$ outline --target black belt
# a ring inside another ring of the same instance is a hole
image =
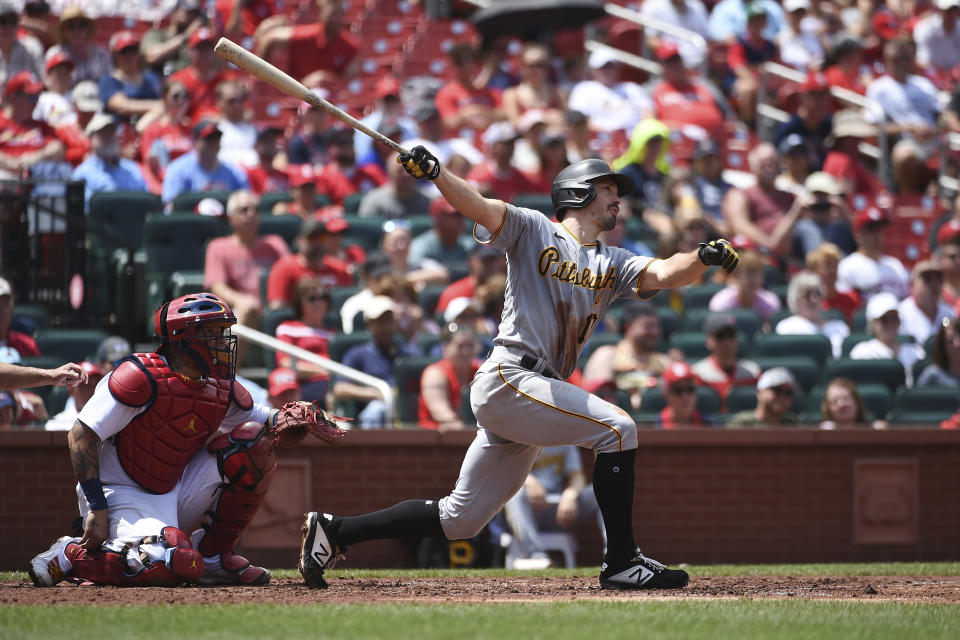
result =
[[[528,354],[526,354],[521,357],[519,362],[520,366],[532,371],[537,372],[537,366],[540,361],[540,359]],[[551,375],[546,366],[544,366],[543,370],[538,372],[547,377],[560,380],[558,376]]]

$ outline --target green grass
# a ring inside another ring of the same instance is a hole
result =
[[[956,638],[960,617],[960,606],[849,602],[756,601],[698,601],[582,602],[530,604],[466,605],[385,604],[288,606],[266,605],[71,607],[0,607],[0,638],[62,638],[66,629],[76,630],[70,634],[98,640],[169,638],[209,639],[270,638],[413,638],[417,640],[480,638],[503,640],[518,638],[580,639],[589,638],[727,638],[748,639],[789,638],[817,640],[883,638]]]

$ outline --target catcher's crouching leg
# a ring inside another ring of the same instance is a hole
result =
[[[163,561],[151,561],[144,552],[140,554],[139,561],[126,562],[128,554],[136,552],[132,549],[116,552],[106,548],[96,552],[88,551],[73,541],[66,546],[65,554],[71,565],[70,576],[90,581],[96,584],[120,586],[176,586],[184,582],[199,582],[204,570],[203,558],[199,552],[193,549],[189,537],[181,530],[169,526],[162,529],[160,535],[144,538],[138,545],[157,544],[163,546]]]
[[[220,489],[213,506],[207,513],[210,521],[203,525],[203,532],[196,546],[205,559],[206,565],[201,584],[265,585],[270,581],[270,573],[266,569],[253,565],[246,559],[233,552],[235,545],[264,500],[277,465],[274,449],[275,437],[263,423],[248,422],[234,428],[230,434],[219,434],[208,446],[208,450],[216,454],[219,471],[225,483]]]

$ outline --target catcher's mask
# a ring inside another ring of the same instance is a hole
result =
[[[172,345],[182,350],[200,369],[204,377],[233,379],[235,374],[237,347],[237,337],[230,334],[230,327],[238,321],[229,306],[219,296],[204,292],[180,297],[166,303],[157,310],[154,319],[155,338],[160,342],[161,346]]]
[[[566,209],[587,207],[596,197],[597,193],[592,182],[600,178],[608,178],[614,181],[617,186],[618,196],[622,197],[632,192],[633,184],[630,177],[613,171],[607,163],[601,159],[591,158],[578,161],[565,168],[556,176],[551,189],[551,197],[557,220],[562,221],[566,213]]]

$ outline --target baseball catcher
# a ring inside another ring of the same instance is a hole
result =
[[[32,560],[28,572],[35,586],[51,586],[68,576],[99,584],[125,586],[172,586],[185,582],[214,585],[263,585],[270,581],[270,573],[234,552],[234,546],[264,500],[276,467],[275,447],[296,445],[308,432],[332,445],[344,436],[332,417],[306,403],[291,403],[278,410],[253,403],[250,395],[234,378],[237,338],[229,333],[237,318],[223,300],[209,292],[183,296],[162,305],[153,318],[159,347],[152,353],[134,353],[101,381],[68,435],[70,457],[78,481],[77,496],[84,525],[82,538],[63,537]]]

